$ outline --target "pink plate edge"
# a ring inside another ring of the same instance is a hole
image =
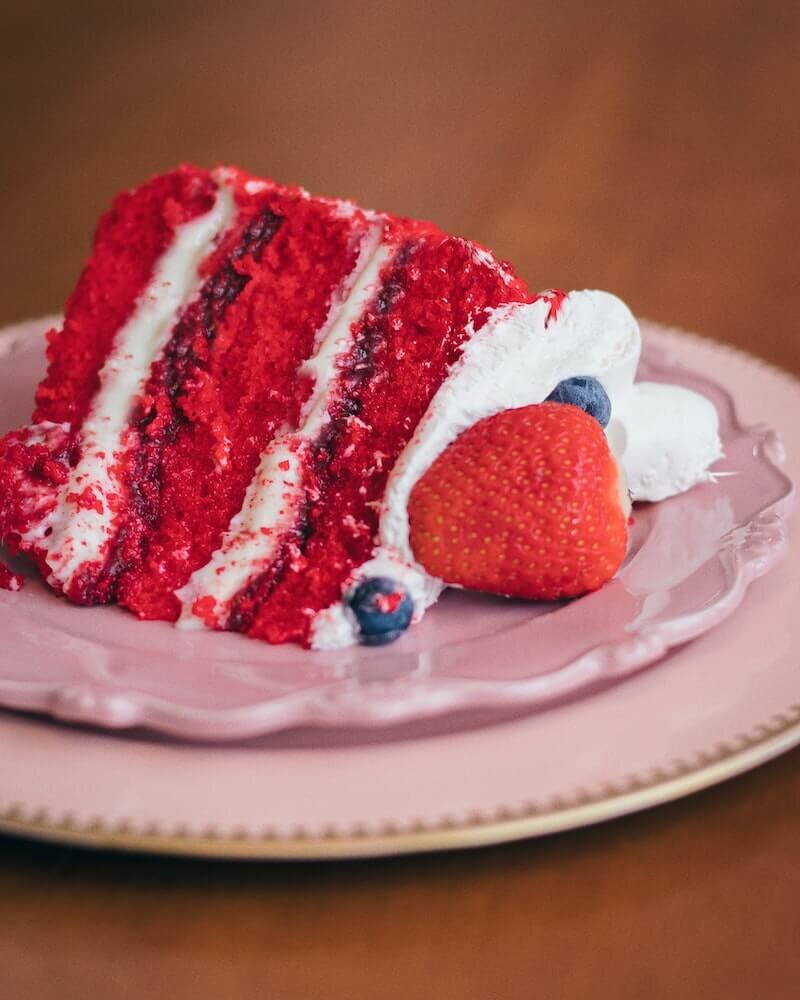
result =
[[[725,557],[734,569],[727,587],[711,605],[642,628],[623,641],[596,645],[578,659],[569,661],[550,673],[490,684],[485,681],[442,678],[370,686],[368,696],[346,688],[343,692],[309,689],[239,708],[205,710],[123,688],[68,681],[0,683],[3,705],[11,708],[47,714],[61,720],[117,729],[142,727],[174,737],[192,740],[235,741],[302,726],[381,727],[447,715],[464,709],[542,708],[559,700],[591,691],[592,686],[616,682],[662,660],[670,649],[719,625],[740,606],[750,584],[774,566],[786,550],[786,526],[776,510],[792,491],[789,484],[786,495],[759,510],[743,531],[733,532],[715,558]],[[0,332],[0,345],[23,341],[30,328],[43,328],[45,319]],[[779,468],[772,456],[780,451],[765,428],[759,439],[759,454],[764,461]],[[688,336],[645,323],[662,346],[672,337]],[[732,401],[736,429],[747,430],[738,415],[736,404]]]
[[[358,856],[477,845],[544,833],[597,821],[678,797],[753,767],[800,742],[800,704],[793,702],[734,736],[729,744],[714,743],[674,767],[632,776],[620,784],[595,791],[583,789],[551,801],[507,805],[491,814],[474,815],[468,823],[448,817],[431,820],[418,819],[406,827],[390,821],[376,831],[301,830],[292,837],[265,831],[259,836],[247,831],[237,833],[189,828],[182,825],[141,827],[136,821],[107,821],[96,815],[92,820],[63,811],[55,815],[42,805],[24,806],[8,800],[0,788],[0,828],[11,832],[68,842],[129,849],[261,858]],[[665,336],[701,343],[705,348],[760,369],[762,374],[777,378],[796,395],[799,385],[793,377],[737,350],[676,331],[668,331]],[[0,718],[0,729],[14,729],[14,720]],[[26,719],[34,730],[42,725]],[[792,699],[800,693],[793,687]]]

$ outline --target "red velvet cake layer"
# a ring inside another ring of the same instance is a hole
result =
[[[133,421],[142,439],[127,473],[137,512],[126,524],[126,536],[117,556],[121,567],[118,599],[142,617],[175,619],[180,611],[174,591],[185,583],[192,572],[208,560],[240,506],[263,450],[282,424],[295,425],[310,384],[295,373],[312,351],[316,332],[326,318],[336,292],[353,269],[366,223],[361,212],[345,217],[332,204],[306,198],[297,190],[273,188],[252,196],[239,189],[241,209],[234,229],[212,261],[200,299],[188,309],[176,328],[163,360],[156,364]]]
[[[36,407],[33,420],[69,424],[77,431],[98,388],[98,373],[110,349],[116,332],[128,319],[151,277],[155,264],[170,242],[176,228],[209,210],[217,188],[208,172],[187,165],[159,176],[131,192],[124,192],[116,198],[109,212],[101,218],[94,239],[92,255],[66,305],[63,329],[49,333],[48,373],[36,392]]]
[[[259,581],[254,582],[236,599],[231,626],[274,643],[297,641],[308,645],[312,614],[339,600],[343,585],[354,568],[369,559],[377,532],[380,502],[391,470],[468,337],[467,325],[479,330],[487,309],[529,297],[523,284],[500,270],[491,258],[481,260],[473,245],[430,228],[423,236],[414,224],[414,238],[404,243],[382,275],[382,286],[357,328],[353,349],[345,364],[341,395],[332,404],[326,434],[315,444],[306,471],[306,493],[320,498],[306,507],[295,537],[287,541],[278,564]]]

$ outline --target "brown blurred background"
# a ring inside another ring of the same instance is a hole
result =
[[[597,3],[575,0],[496,3],[265,2],[0,0],[2,324],[59,309],[87,252],[95,218],[117,190],[180,161],[229,162],[326,194],[351,196],[372,207],[428,217],[511,258],[534,287],[604,287],[621,294],[639,314],[735,343],[800,373],[800,254],[800,4],[795,0]],[[0,838],[0,1000],[184,997],[500,998],[794,1000],[800,993],[799,909],[800,750],[750,774],[682,802],[592,829],[470,854],[330,866],[232,865],[104,856]]]
[[[96,217],[116,191],[180,161],[232,162],[319,193],[351,196],[372,207],[433,218],[444,227],[479,240],[511,260],[535,287],[605,287],[622,295],[638,313],[734,342],[800,370],[800,354],[791,331],[798,311],[800,132],[800,6],[795,1],[592,4],[581,2],[456,3],[272,2],[115,2],[7,2],[0,51],[4,269],[0,323],[58,309],[78,274]]]

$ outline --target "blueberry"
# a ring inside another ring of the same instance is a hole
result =
[[[407,589],[400,583],[388,577],[373,577],[362,581],[349,596],[349,605],[358,622],[360,642],[365,645],[383,645],[395,641],[409,626],[413,612],[413,602]]]
[[[589,376],[576,376],[560,381],[546,400],[550,401],[571,404],[577,406],[593,417],[604,427],[608,424],[611,414],[611,404],[608,396],[602,385],[596,378]]]

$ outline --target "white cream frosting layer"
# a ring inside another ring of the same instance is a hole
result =
[[[360,579],[379,575],[392,577],[406,585],[414,601],[416,621],[437,598],[444,585],[416,562],[410,547],[407,503],[414,485],[446,447],[474,423],[503,410],[542,402],[562,379],[587,374],[601,381],[612,403],[612,417],[608,434],[626,473],[633,500],[661,500],[708,478],[708,466],[721,455],[716,411],[707,400],[681,387],[643,383],[633,386],[641,348],[639,327],[629,309],[617,297],[601,291],[570,292],[554,319],[549,320],[550,301],[543,298],[531,304],[511,304],[492,311],[487,322],[470,339],[439,390],[390,476],[381,512],[378,545],[372,559],[355,571],[344,592]],[[357,626],[344,600],[317,614],[312,625],[312,645],[319,650],[357,643]]]
[[[42,540],[49,550],[46,560],[51,570],[49,581],[67,587],[81,566],[101,557],[114,532],[114,505],[121,492],[115,472],[126,449],[125,436],[133,402],[143,389],[154,361],[159,357],[183,308],[198,295],[202,283],[197,269],[213,243],[228,227],[236,211],[231,190],[223,181],[210,211],[176,228],[172,242],[157,263],[154,275],[127,322],[116,334],[114,344],[99,374],[100,387],[81,429],[81,457],[59,494],[49,538]]]

